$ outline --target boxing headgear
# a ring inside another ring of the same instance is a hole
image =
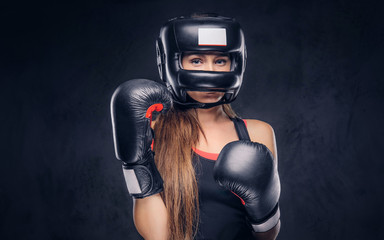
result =
[[[238,22],[231,18],[216,16],[202,16],[198,17],[181,17],[169,20],[160,30],[160,35],[156,42],[157,52],[157,60],[160,77],[166,84],[173,95],[175,102],[188,107],[209,108],[220,104],[229,103],[235,100],[241,86],[246,63],[246,50],[243,33]],[[181,63],[182,53],[187,52],[218,52],[228,54],[231,60],[231,71],[227,72],[210,71],[184,70]],[[225,93],[222,99],[216,103],[199,103],[188,97],[186,91],[217,91]]]

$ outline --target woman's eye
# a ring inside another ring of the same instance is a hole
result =
[[[226,59],[218,59],[217,61],[216,59],[216,64],[221,65],[226,65],[227,61]]]
[[[199,64],[202,64],[202,60],[197,58],[193,59],[192,59],[189,61],[193,64],[197,64],[195,65]]]

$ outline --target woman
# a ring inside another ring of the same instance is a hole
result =
[[[129,157],[119,154],[119,137],[123,131],[118,127],[119,109],[118,104],[112,103],[115,140],[118,158],[123,160],[128,189],[134,198],[134,222],[139,233],[146,239],[275,239],[280,228],[278,201],[280,188],[277,171],[277,154],[273,129],[267,123],[257,120],[239,120],[228,103],[235,100],[241,85],[246,59],[245,47],[243,34],[237,22],[232,19],[209,15],[173,19],[163,26],[157,44],[159,73],[172,95],[174,106],[167,112],[160,115],[151,125],[155,133],[153,149],[156,154],[154,165],[152,155],[147,152],[141,156]],[[148,82],[137,81],[139,85],[130,85],[120,92],[126,92],[130,89],[140,89],[139,96],[152,96],[142,101],[151,107],[141,107],[131,115],[139,115],[145,112],[150,119],[152,112],[168,106],[166,91],[152,93],[161,86],[155,86],[149,90],[140,85],[152,85]],[[137,171],[137,165],[144,166],[150,173],[150,177],[144,179]],[[153,136],[148,134],[137,134],[149,144]],[[135,124],[142,127],[146,124],[134,117]],[[138,192],[137,196],[131,182],[138,182]],[[152,186],[142,194],[143,184]],[[161,100],[152,101],[153,95],[162,96]],[[128,102],[137,104],[137,95]],[[118,99],[121,94],[115,93],[114,99]],[[137,94],[136,90],[128,96]],[[126,116],[122,121],[128,122]]]

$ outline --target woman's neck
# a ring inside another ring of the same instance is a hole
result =
[[[200,108],[196,109],[198,119],[201,125],[202,124],[203,125],[212,123],[216,123],[223,120],[227,120],[228,118],[223,109],[222,105],[221,105],[207,109],[202,109]]]

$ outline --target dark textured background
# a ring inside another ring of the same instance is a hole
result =
[[[184,2],[176,1],[145,1],[136,4],[117,0],[114,4],[95,3],[86,5],[17,5],[1,7],[1,60],[0,64],[1,82],[0,92],[1,98],[0,239],[138,239],[137,234],[132,224],[131,200],[126,191],[120,165],[114,155],[109,112],[109,101],[114,89],[122,82],[134,78],[158,79],[154,42],[160,27],[168,18],[197,11],[214,12],[234,17],[242,24],[246,37],[249,58],[243,88],[234,106],[242,117],[259,119],[269,122],[275,129],[279,155],[279,167],[282,184],[281,206],[282,218],[281,240],[335,239],[384,239],[383,206],[384,165],[382,157],[384,126],[383,100],[384,96],[383,63],[383,9],[378,1],[316,0],[300,1],[194,1]]]

